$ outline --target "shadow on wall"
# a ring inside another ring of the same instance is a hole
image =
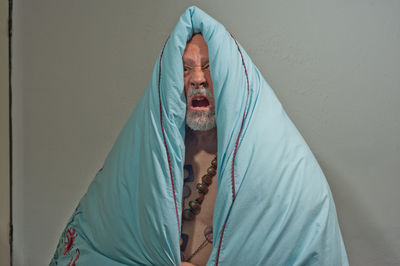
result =
[[[387,239],[385,239],[383,230],[377,225],[369,214],[370,211],[362,204],[360,199],[353,193],[356,189],[355,184],[348,181],[353,178],[350,176],[343,176],[333,167],[323,162],[319,162],[327,178],[333,194],[339,219],[339,222],[347,253],[350,265],[355,266],[399,265],[400,259],[398,252]]]

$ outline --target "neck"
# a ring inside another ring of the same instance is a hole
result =
[[[217,129],[215,126],[213,129],[206,131],[195,131],[187,127],[186,128],[186,134],[185,143],[186,145],[190,145],[192,150],[193,149],[199,151],[203,150],[208,153],[213,154],[217,153]]]

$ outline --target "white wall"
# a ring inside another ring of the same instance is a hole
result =
[[[208,0],[199,2],[183,0],[158,1],[98,0],[42,0],[30,1],[14,0],[15,37],[13,41],[14,143],[14,193],[15,265],[48,265],[67,220],[106,156],[122,126],[148,83],[154,62],[166,38],[174,26],[179,16],[188,6],[195,4],[225,25],[238,39],[275,91],[292,119],[311,147],[326,174],[334,195],[341,226],[351,265],[400,265],[400,177],[400,122],[399,118],[400,92],[400,2],[395,0],[309,1],[285,0],[256,1]]]

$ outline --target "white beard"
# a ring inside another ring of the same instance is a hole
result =
[[[198,111],[187,109],[186,116],[186,122],[187,126],[193,130],[198,131],[206,131],[212,129],[216,127],[215,106],[208,111]],[[194,95],[206,95],[211,100],[210,105],[214,105],[214,98],[209,89],[207,88],[202,88],[196,89],[190,88],[187,97],[187,104],[190,104],[190,98]]]

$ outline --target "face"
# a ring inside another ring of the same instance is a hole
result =
[[[187,44],[183,55],[184,75],[184,89],[187,102],[186,124],[194,130],[210,130],[216,126],[215,117],[215,105],[213,91],[213,86],[209,66],[208,47],[202,35],[196,34]]]

